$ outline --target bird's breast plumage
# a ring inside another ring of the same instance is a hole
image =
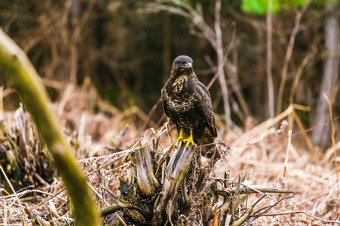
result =
[[[173,84],[165,88],[165,97],[167,101],[167,104],[170,110],[180,113],[189,112],[187,111],[193,110],[194,106],[193,102],[195,101],[195,96],[191,94],[189,89],[188,91],[188,78],[183,77],[185,78],[179,77],[181,78],[176,79]]]

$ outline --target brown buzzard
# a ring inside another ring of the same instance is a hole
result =
[[[194,143],[199,144],[210,144],[214,142],[214,138],[217,136],[215,124],[215,121],[210,94],[206,86],[199,81],[193,69],[192,65],[193,61],[190,57],[182,55],[177,57],[173,62],[170,77],[161,91],[161,94],[163,102],[164,110],[166,114],[176,126],[177,130],[180,135],[176,142],[176,146],[178,146],[180,140],[187,142],[186,146],[188,147],[190,143],[194,146]],[[183,134],[184,134],[190,137],[187,139],[183,140]]]

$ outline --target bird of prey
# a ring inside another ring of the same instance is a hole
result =
[[[216,132],[215,121],[210,94],[205,85],[199,81],[193,69],[193,61],[190,57],[183,55],[176,57],[173,62],[170,77],[161,91],[162,100],[165,113],[171,120],[176,125],[179,136],[176,142],[176,146],[177,148],[181,139],[185,143],[187,148],[191,142],[192,145],[197,144],[212,144],[217,134]],[[189,137],[188,139],[184,139],[183,134]]]

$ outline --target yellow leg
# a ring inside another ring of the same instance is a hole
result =
[[[180,134],[176,142],[175,146],[178,147],[180,140],[183,140],[184,142],[183,132],[181,128],[180,133]]]
[[[186,142],[186,147],[189,147],[190,142],[191,143],[193,147],[195,144],[193,140],[193,135],[191,130],[190,134],[190,137],[187,139],[183,140],[183,142]]]

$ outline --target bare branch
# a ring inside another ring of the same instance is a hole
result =
[[[290,104],[293,104],[293,101],[296,90],[302,73],[305,67],[310,60],[310,59],[314,57],[317,51],[316,47],[314,46],[308,54],[307,52],[307,54],[302,61],[295,75],[292,87],[291,86],[289,101]]]
[[[149,13],[153,13],[157,12],[164,11],[174,14],[182,16],[188,18],[190,18],[190,14],[179,8],[174,7],[166,5],[162,5],[158,3],[150,3],[142,10]]]
[[[262,194],[276,202],[276,200],[264,193],[284,193],[282,194],[289,193],[293,193],[293,191],[290,191],[282,189],[273,188],[269,187],[257,186],[247,186],[249,187],[244,187],[237,190],[234,188],[227,188],[223,190],[216,190],[216,192],[217,194],[222,196],[229,197],[233,194],[237,192],[241,193],[242,194],[247,194],[258,193]]]
[[[276,202],[272,205],[264,207],[256,211],[252,217],[256,218],[255,219],[261,216],[277,205],[282,201],[290,198],[292,198],[295,196],[287,196],[285,197],[284,197]]]
[[[313,218],[320,221],[327,223],[335,223],[340,224],[340,221],[333,220],[329,220],[323,219],[319,217],[313,215],[305,211],[289,211],[285,212],[275,213],[262,214],[258,217],[265,216],[277,216],[284,215],[295,214],[299,214],[301,213]]]
[[[311,1],[312,0],[308,0],[306,4],[304,6],[301,11],[298,11],[296,15],[295,20],[294,26],[290,35],[289,44],[286,53],[282,70],[281,78],[277,99],[277,109],[276,114],[280,113],[282,109],[282,104],[284,88],[286,81],[287,78],[288,64],[290,60],[292,53],[295,41],[296,36],[299,30],[301,18],[307,9]]]

